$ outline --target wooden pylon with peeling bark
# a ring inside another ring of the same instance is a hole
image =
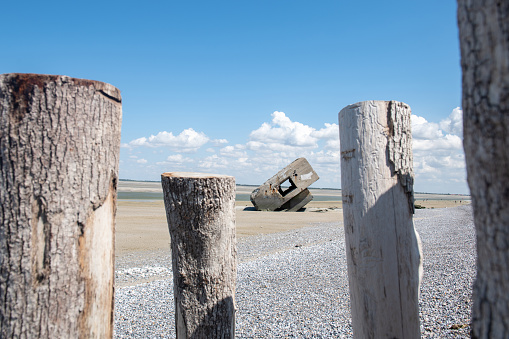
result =
[[[413,225],[413,190],[412,145],[410,118],[410,107],[403,103],[392,101],[365,101],[345,107],[339,114],[341,158],[341,175],[344,224],[354,338],[420,338],[418,299],[421,267],[421,254],[418,236]]]

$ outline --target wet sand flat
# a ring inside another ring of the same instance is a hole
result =
[[[116,256],[121,256],[131,252],[169,248],[170,240],[163,201],[131,201],[119,200],[117,204],[116,233],[115,245],[116,249]],[[247,206],[252,206],[250,202],[237,202],[236,215],[237,236],[241,237],[279,232],[300,228],[323,222],[342,222],[342,209],[327,210],[327,208],[339,206],[339,202],[312,203],[311,206],[316,207],[321,206],[322,210],[299,212],[263,212],[251,210],[244,210]]]
[[[115,243],[116,249],[116,256],[121,256],[133,252],[150,250],[169,249],[170,240],[163,201],[139,201],[119,200],[117,204],[116,235]],[[243,237],[280,232],[311,226],[318,223],[337,222],[342,223],[342,204],[338,201],[312,201],[305,212],[268,212],[254,211],[250,202],[237,202],[236,215],[237,237]],[[416,203],[427,208],[439,208],[459,206],[470,202],[449,200],[431,200],[421,201],[417,200]]]
[[[170,249],[170,240],[162,196],[162,189],[160,183],[152,182],[119,181],[119,200],[117,200],[117,206],[115,250],[117,257],[136,252],[151,250]],[[342,223],[342,204],[341,190],[329,189],[311,189],[315,199],[308,204],[305,212],[268,212],[254,211],[251,203],[247,198],[255,187],[251,186],[237,186],[236,216],[237,236],[239,238],[280,232],[312,226],[319,223],[338,222]],[[469,197],[465,196],[430,194],[416,194],[416,204],[426,208],[435,208],[454,207],[470,203]],[[150,199],[136,199],[137,194],[160,194],[160,198]],[[126,199],[121,198],[125,193],[133,195]]]

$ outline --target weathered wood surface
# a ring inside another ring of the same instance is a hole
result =
[[[366,101],[345,107],[339,114],[341,158],[341,175],[344,223],[354,338],[420,338],[418,298],[421,264],[421,257],[419,241],[413,225],[413,191],[412,146],[410,119],[410,107],[403,103],[392,101]]]
[[[230,176],[175,172],[176,173],[163,173],[161,178],[167,218],[171,239],[175,310],[175,318],[177,338],[234,338],[235,320],[236,254],[235,219],[235,179]]]
[[[468,182],[471,193],[477,240],[477,276],[473,288],[474,300],[472,312],[472,338],[509,338],[509,152],[509,2],[490,0],[458,0],[458,21],[459,25],[462,73],[464,144]]]
[[[104,83],[61,76],[26,74],[0,74],[0,338],[109,338],[113,334],[114,224],[120,141],[121,113],[121,95],[115,87]]]
[[[314,198],[306,188],[319,179],[319,177],[305,158],[299,158],[281,170],[263,184],[254,190],[250,195],[250,199],[254,206],[258,210],[270,211],[279,210],[286,210],[287,208],[281,206],[291,206],[290,211],[295,210],[295,206],[302,207]],[[306,189],[309,194],[301,193]],[[296,201],[290,203],[290,201],[296,197]],[[282,184],[284,184],[290,187],[282,187]]]

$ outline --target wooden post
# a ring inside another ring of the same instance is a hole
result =
[[[0,76],[0,338],[111,338],[113,329],[114,224],[121,123],[121,99],[119,91],[111,85],[95,81],[75,79],[64,76],[25,74],[5,74]]]
[[[341,174],[345,236],[354,338],[420,338],[418,300],[421,260],[419,241],[413,226],[413,191],[412,146],[410,119],[410,107],[403,103],[392,101],[367,101],[345,107],[339,114],[341,157]]]
[[[163,173],[161,178],[164,196],[167,219],[171,240],[174,289],[176,334],[178,339],[185,338],[234,338],[235,314],[236,258],[235,219],[235,179],[229,176],[194,173]]]
[[[471,334],[472,338],[509,338],[509,151],[509,5],[508,1],[482,0],[458,0],[458,17],[462,73],[462,103],[463,111],[464,143],[468,182],[471,193],[477,241],[477,276],[473,288],[473,301]]]

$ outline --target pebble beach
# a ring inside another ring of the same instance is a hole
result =
[[[238,238],[238,267],[236,301],[236,338],[352,338],[347,271],[343,227],[340,220],[281,232]],[[417,210],[413,221],[422,242],[424,275],[421,283],[420,300],[421,338],[469,338],[470,309],[472,305],[471,287],[475,277],[475,234],[471,205],[450,208]],[[114,338],[175,338],[173,290],[170,253],[167,249],[140,251],[116,259],[115,322]]]

